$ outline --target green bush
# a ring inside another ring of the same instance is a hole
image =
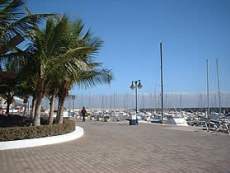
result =
[[[18,115],[13,115],[11,114],[7,116],[3,115],[0,115],[0,128],[3,127],[18,127],[31,126],[29,125],[33,122],[31,118],[27,117],[25,117]],[[43,119],[41,117],[41,123],[43,123]]]
[[[51,136],[54,136],[63,134],[71,132],[75,130],[75,122],[72,120],[64,120],[64,123],[62,124],[44,125],[38,126],[20,127],[1,128],[0,129],[0,141],[7,141],[18,140],[36,138]]]

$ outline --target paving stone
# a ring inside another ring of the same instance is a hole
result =
[[[84,128],[86,134],[81,138],[74,141],[56,145],[14,150],[10,150],[0,151],[0,173],[73,173],[136,173],[152,173],[191,173],[195,172],[198,173],[230,173],[230,136],[226,135],[212,134],[198,130],[182,128],[178,128],[169,126],[142,124],[138,126],[129,126],[128,123],[108,123],[89,121],[84,123],[78,121],[78,125]]]

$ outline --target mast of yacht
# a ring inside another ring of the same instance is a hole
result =
[[[160,44],[160,51],[161,65],[161,120],[163,124],[163,111],[164,109],[163,102],[164,104],[163,100],[164,102],[163,97],[163,64],[162,49],[162,41]]]
[[[180,113],[182,110],[182,94],[180,94],[179,99]]]
[[[221,113],[221,99],[220,86],[219,73],[219,66],[218,59],[216,59],[216,65],[217,75],[218,89],[218,99],[219,113],[219,117]]]
[[[209,100],[209,72],[208,59],[206,61],[207,78],[207,112],[206,119],[207,117],[207,122],[209,122],[210,109]],[[207,130],[209,130],[208,125],[207,123]]]
[[[154,112],[157,112],[157,101],[158,101],[156,93],[156,87],[154,90],[154,99],[155,101],[153,107],[154,105]]]

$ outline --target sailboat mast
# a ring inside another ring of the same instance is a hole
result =
[[[207,71],[207,117],[206,117],[208,120],[210,112],[209,99],[209,71],[208,60],[207,58],[206,63],[207,69],[206,67]]]
[[[219,116],[221,113],[221,98],[220,87],[219,74],[219,66],[218,59],[216,59],[216,63],[217,75],[218,89],[218,100],[219,112]]]
[[[162,49],[162,43],[160,43],[160,51],[161,65],[161,119],[163,123],[163,108],[164,110],[163,103],[164,103],[163,100],[164,102],[163,97],[163,64]]]

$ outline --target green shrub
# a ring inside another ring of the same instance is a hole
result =
[[[1,115],[0,116],[0,128],[3,127],[18,127],[31,126],[29,125],[33,122],[31,118],[27,117],[25,117],[18,115],[13,115],[11,114],[7,116]],[[42,117],[41,120],[42,122]]]
[[[44,125],[38,126],[20,127],[1,128],[0,129],[0,141],[7,141],[18,140],[36,138],[51,136],[54,136],[63,134],[71,132],[75,130],[75,122],[72,120],[64,120],[64,123],[62,124]]]

